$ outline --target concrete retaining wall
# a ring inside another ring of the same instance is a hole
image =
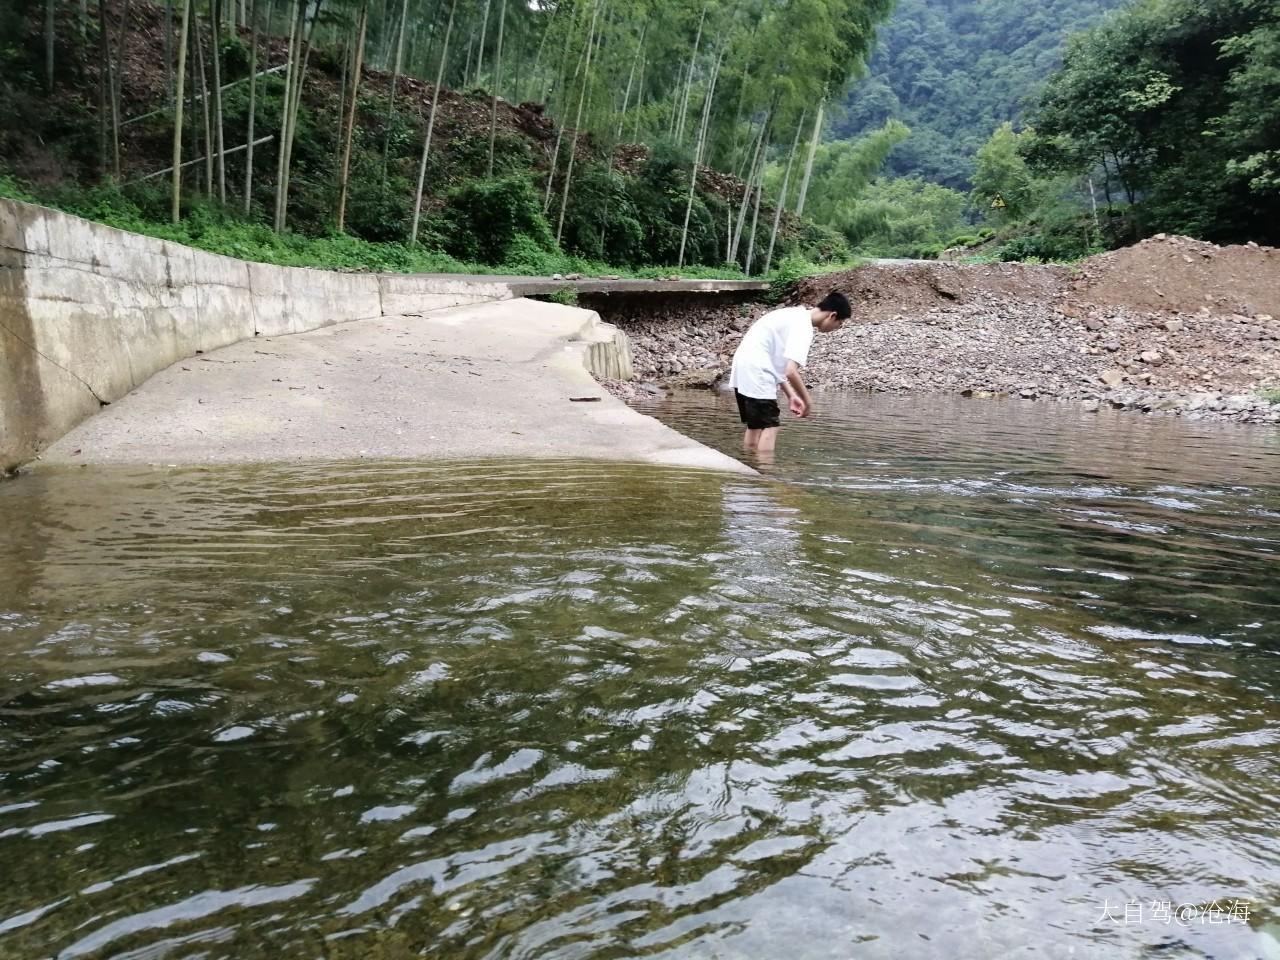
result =
[[[513,296],[509,286],[501,282],[475,282],[406,275],[350,274],[250,263],[111,228],[46,208],[0,199],[0,471],[6,471],[31,458],[106,403],[113,402],[174,361],[255,336],[295,333],[357,319],[411,314]]]
[[[589,340],[584,358],[584,364],[593,375],[600,378],[624,381],[634,379],[633,360],[628,339],[622,331],[611,325],[602,322],[597,324],[596,335]]]

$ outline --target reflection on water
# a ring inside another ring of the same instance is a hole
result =
[[[1095,419],[1008,404],[915,405],[858,399],[785,429],[777,464],[767,479],[570,462],[34,473],[0,487],[0,854],[0,957],[1006,957],[1248,957],[1272,955],[1280,912],[1280,632],[1279,628],[1280,449],[1271,433]],[[729,406],[703,395],[662,406],[663,418],[726,450],[737,441]]]

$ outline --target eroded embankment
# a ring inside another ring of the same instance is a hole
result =
[[[1280,406],[1266,399],[1280,384],[1280,251],[1255,245],[1224,248],[1178,237],[1160,237],[1068,267],[1013,264],[966,265],[939,263],[868,265],[844,273],[813,277],[796,286],[789,302],[814,302],[829,289],[843,289],[854,303],[854,320],[837,333],[816,338],[806,374],[814,388],[886,392],[937,392],[1070,400],[1145,411],[1280,424]],[[708,309],[672,297],[663,301],[619,301],[599,307],[604,318],[628,332],[640,383],[613,386],[623,396],[662,386],[709,386],[723,378],[741,335],[768,306],[758,303],[725,303]]]

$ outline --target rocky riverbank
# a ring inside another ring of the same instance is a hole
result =
[[[1071,400],[1096,408],[1104,405],[1146,412],[1280,424],[1280,373],[1280,251],[1254,246],[1222,247],[1178,237],[1157,237],[1130,248],[1093,258],[1075,268],[1014,264],[919,264],[866,266],[841,274],[809,278],[793,291],[793,302],[813,302],[830,288],[846,290],[854,304],[854,321],[835,334],[816,337],[806,374],[814,388],[890,392],[947,392],[976,396]],[[675,300],[611,311],[604,318],[621,326],[631,339],[638,384],[612,386],[623,397],[668,386],[715,386],[724,376],[741,335],[768,306],[761,304],[730,305],[694,311]]]

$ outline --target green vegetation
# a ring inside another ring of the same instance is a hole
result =
[[[1021,258],[1070,261],[1100,248],[1102,231],[1085,213],[1084,180],[1058,171],[1031,169],[1024,155],[1027,137],[1009,121],[1023,111],[1058,64],[1067,33],[1095,24],[1128,0],[1048,0],[1038,5],[1019,0],[902,0],[883,29],[867,78],[856,87],[830,127],[837,136],[851,138],[865,162],[864,171],[831,181],[835,210],[820,205],[810,211],[816,219],[840,230],[855,253],[874,256],[927,258],[976,247],[982,259]]]
[[[1070,261],[1162,231],[1220,242],[1280,242],[1280,8],[1267,0],[1142,0],[1071,41],[1061,70],[1051,77],[1024,130],[1005,122],[977,152],[970,196],[971,215],[980,215],[996,233],[985,254],[1010,261]]]
[[[1274,0],[1139,0],[1121,11],[1122,0],[900,0],[864,81],[842,106],[850,77],[861,72],[891,0],[815,0],[801,4],[680,3],[674,0],[553,0],[537,4],[468,0],[416,7],[368,0],[174,0],[106,0],[94,11],[53,0],[7,0],[0,16],[0,192],[238,257],[352,269],[651,275],[779,275],[870,256],[1070,261],[1163,229],[1220,241],[1277,239],[1280,224],[1280,17]],[[1057,70],[1066,31],[1092,25],[1070,42]]]
[[[111,226],[240,259],[280,265],[378,272],[511,274],[613,274],[641,279],[669,276],[678,271],[669,267],[623,268],[550,249],[531,254],[522,237],[508,248],[510,258],[489,262],[457,258],[439,250],[398,242],[374,242],[338,232],[312,236],[290,232],[276,233],[264,224],[246,221],[216,204],[195,203],[177,226],[163,219],[163,207],[168,199],[153,188],[140,205],[137,191],[108,186],[84,188],[64,187],[40,197],[14,178],[0,175],[0,197],[40,203]],[[685,266],[677,272],[684,278],[745,278],[745,274],[733,267]]]
[[[1280,243],[1280,7],[1272,0],[1145,0],[1072,42],[1061,71],[1049,81],[1034,118],[1035,139],[1022,151],[1040,170],[1094,180],[1103,196],[1115,239],[1129,239],[1164,230],[1227,243],[1244,239]]]
[[[970,188],[977,150],[999,124],[1016,118],[1059,63],[1066,36],[1096,24],[1107,12],[1122,7],[1126,0],[899,0],[893,15],[879,32],[879,43],[869,66],[869,76],[852,90],[843,116],[832,126],[836,136],[849,137],[880,126],[894,118],[912,129],[912,136],[896,147],[889,158],[887,172],[890,177],[916,177],[963,191]]]
[[[857,240],[857,247],[864,253],[887,257],[935,257],[947,248],[975,245],[990,237],[990,230],[982,229],[979,236],[970,236],[966,233],[975,229],[968,220],[966,196],[958,191],[917,178],[880,178],[868,185],[861,198],[861,222],[863,233]]]
[[[1070,41],[1061,69],[1050,77],[1023,128],[1004,121],[975,152],[964,219],[992,232],[986,243],[972,244],[966,236],[953,238],[948,247],[964,246],[983,259],[1068,262],[1160,232],[1184,234],[1217,242],[1280,242],[1280,8],[1271,0],[1140,0]],[[930,241],[945,232],[940,223],[957,215],[956,205],[926,200],[923,186],[893,214],[878,219],[873,215],[886,194],[904,194],[900,181],[881,179],[845,199],[843,222],[870,223],[873,228],[849,238],[859,252],[934,254],[942,247]],[[933,210],[932,220],[910,215]]]
[[[786,255],[827,262],[850,254],[839,234],[802,217],[798,158],[817,145],[812,104],[839,97],[865,57],[892,0],[828,0],[796,6],[710,0],[697,7],[670,0],[560,0],[536,4],[467,0],[422,6],[354,0],[105,0],[95,8],[50,0],[8,0],[0,17],[0,173],[11,174],[4,189],[99,220],[227,253],[275,262],[374,269],[494,269],[524,272],[628,272],[760,274]],[[784,157],[797,176],[766,184],[766,173]]]
[[[571,286],[566,286],[547,296],[547,300],[567,306],[577,306],[578,301],[577,289]]]

